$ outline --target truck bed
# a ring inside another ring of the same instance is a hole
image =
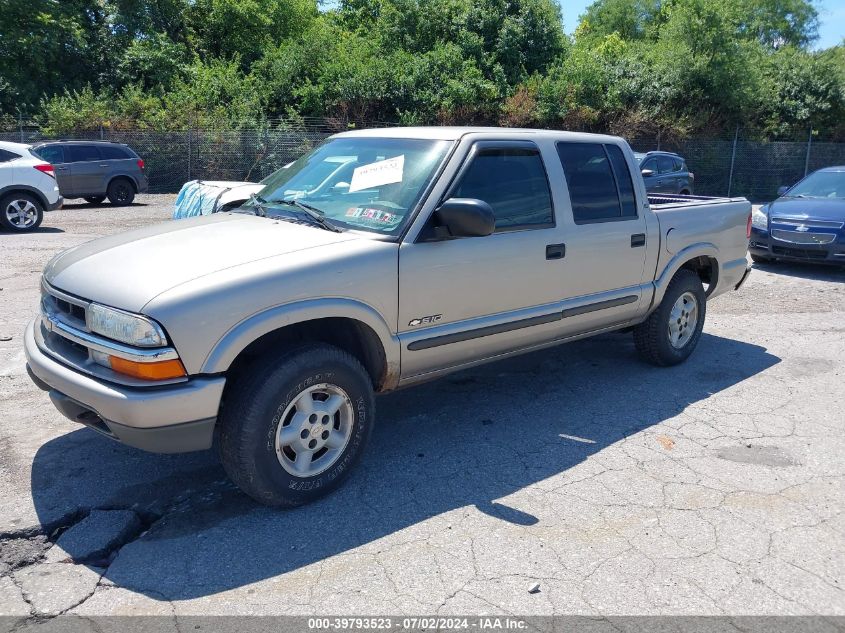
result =
[[[694,195],[668,194],[649,193],[647,197],[649,204],[653,210],[657,211],[680,207],[688,207],[730,202],[745,201],[745,198],[739,198],[717,197]]]

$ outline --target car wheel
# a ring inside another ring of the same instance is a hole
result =
[[[768,257],[763,256],[752,253],[748,253],[753,262],[761,264],[769,264],[776,260],[774,260]]]
[[[135,191],[133,185],[127,180],[123,178],[119,178],[112,181],[109,185],[107,191],[107,196],[110,202],[116,206],[126,206],[131,204],[135,196]]]
[[[691,193],[689,190],[685,189],[680,191],[680,195],[691,195]]]
[[[672,279],[658,308],[641,324],[634,328],[634,337],[636,349],[644,359],[658,366],[670,366],[682,362],[692,353],[700,338],[704,323],[706,311],[706,298],[701,281],[694,271],[682,269]]]
[[[93,196],[91,197],[85,197],[84,200],[89,203],[94,205],[98,205],[102,203],[105,199],[105,196]]]
[[[12,193],[0,199],[0,225],[9,231],[18,232],[30,231],[39,227],[43,220],[44,208],[40,201],[32,195],[24,193]]]
[[[324,344],[310,344],[292,350],[281,359],[274,355],[252,364],[249,369],[236,376],[226,394],[217,432],[218,448],[224,469],[235,484],[251,497],[266,505],[292,507],[313,501],[337,488],[346,478],[363,453],[372,431],[374,420],[374,396],[370,377],[357,359],[343,350]]]

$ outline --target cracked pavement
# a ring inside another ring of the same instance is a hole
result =
[[[0,614],[30,621],[59,614],[98,615],[330,614],[845,615],[845,489],[845,270],[778,264],[756,267],[744,288],[709,303],[705,333],[689,362],[661,370],[638,361],[630,334],[606,335],[478,368],[377,399],[378,424],[366,457],[342,490],[310,506],[288,511],[259,507],[228,483],[212,452],[157,456],[121,446],[63,418],[25,374],[21,333],[37,308],[39,272],[54,252],[98,236],[168,218],[173,197],[147,195],[125,210],[74,204],[47,215],[42,233],[0,236],[0,334],[13,338],[0,344]],[[80,529],[102,530],[101,540],[79,538]]]

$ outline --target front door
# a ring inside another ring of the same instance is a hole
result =
[[[436,241],[418,241],[402,243],[399,256],[399,336],[402,343],[402,378],[417,376],[439,368],[456,366],[495,355],[516,347],[525,347],[552,338],[560,320],[550,315],[564,294],[564,229],[555,217],[546,169],[540,151],[534,143],[522,141],[477,141],[473,147],[445,198],[479,198],[490,204],[496,217],[496,231],[490,236]]]

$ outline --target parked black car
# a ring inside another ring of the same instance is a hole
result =
[[[647,192],[689,195],[693,193],[694,174],[689,171],[685,159],[675,153],[660,151],[653,151],[645,153],[635,153],[635,157],[639,163]]]
[[[144,162],[128,145],[107,141],[47,141],[32,145],[30,151],[43,160],[53,165],[61,194],[65,199],[82,198],[93,204],[100,204],[106,198],[117,207],[131,204],[136,194],[147,191],[148,181],[144,168]]]
[[[756,262],[768,262],[774,259],[845,265],[845,165],[821,169],[812,173],[791,187],[781,187],[778,192],[779,197],[774,201],[754,210],[752,216],[752,229],[749,247],[751,258]]]

